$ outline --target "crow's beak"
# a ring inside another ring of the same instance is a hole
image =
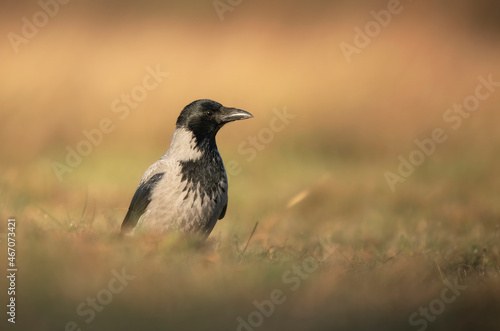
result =
[[[221,121],[225,123],[238,120],[242,120],[246,119],[253,118],[253,115],[246,111],[234,108],[223,107],[220,109],[221,113]]]

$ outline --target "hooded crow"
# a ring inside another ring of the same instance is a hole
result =
[[[131,233],[137,226],[158,233],[173,231],[190,234],[200,234],[204,239],[208,236],[214,227],[217,221],[225,216],[228,199],[228,183],[223,163],[216,144],[215,136],[222,126],[231,121],[247,119],[254,117],[250,113],[239,109],[225,107],[214,101],[202,98],[191,103],[182,110],[178,118],[168,151],[156,162],[149,167],[142,177],[121,227],[122,234]]]

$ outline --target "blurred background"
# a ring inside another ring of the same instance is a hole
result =
[[[20,223],[19,252],[25,256],[20,286],[26,313],[39,328],[63,327],[66,320],[79,318],[73,308],[108,282],[111,268],[125,264],[141,280],[103,313],[83,329],[138,328],[150,321],[152,329],[169,319],[178,329],[237,329],[236,317],[253,311],[252,301],[281,286],[280,275],[289,266],[318,251],[318,234],[341,251],[307,288],[260,329],[364,329],[419,329],[408,324],[408,315],[437,296],[445,278],[460,278],[480,286],[431,325],[435,330],[466,325],[494,330],[497,321],[491,312],[498,307],[500,262],[497,232],[499,219],[500,86],[472,112],[466,111],[457,130],[442,116],[475,92],[481,77],[500,83],[500,3],[496,1],[272,1],[68,1],[2,2],[0,40],[0,218],[16,217]],[[143,171],[167,150],[177,116],[185,105],[203,97],[251,112],[256,118],[226,126],[218,135],[218,145],[230,174],[228,216],[217,225],[212,236],[220,248],[199,253],[191,268],[172,258],[171,245],[162,246],[163,256],[179,270],[172,276],[170,267],[158,266],[148,245],[130,253],[122,243],[113,243],[111,237],[119,228]],[[388,171],[397,175],[400,161],[417,148],[414,139],[427,140],[438,127],[449,137],[408,176],[391,188],[385,175]],[[248,250],[248,265],[237,259],[256,222],[258,226]],[[162,312],[163,292],[181,302]],[[199,273],[214,283],[215,290],[191,285],[206,281],[192,276]],[[280,130],[272,129],[277,114],[290,114]],[[198,312],[212,322],[198,325],[189,317]],[[196,295],[211,303],[209,309],[201,305]],[[394,259],[396,264],[380,271],[379,267]],[[21,306],[19,319],[28,323]],[[376,17],[386,17],[385,24],[376,23]],[[220,295],[230,281],[231,289]],[[255,136],[259,146],[250,143]],[[360,30],[371,35],[359,36]]]

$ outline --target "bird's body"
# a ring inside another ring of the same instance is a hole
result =
[[[209,235],[218,220],[223,218],[226,211],[228,199],[228,185],[225,169],[215,141],[215,136],[218,131],[225,123],[236,120],[249,118],[253,116],[245,111],[232,108],[227,108],[213,101],[204,99],[196,101],[185,107],[179,116],[169,149],[161,158],[147,169],[141,180],[122,225],[122,232],[131,232],[136,226],[158,233],[177,231],[184,233],[200,234],[205,237]]]
[[[141,180],[139,187],[143,186],[148,187],[152,186],[150,190],[150,202],[136,225],[164,232],[173,229],[185,232],[210,232],[227,204],[227,179],[222,160],[217,149],[210,149],[206,151],[200,152],[194,147],[192,135],[189,131],[182,129],[175,131],[170,148],[162,158],[149,167]]]

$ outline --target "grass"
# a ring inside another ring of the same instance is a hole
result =
[[[392,194],[383,181],[374,179],[376,173],[380,174],[384,166],[340,161],[329,169],[317,165],[325,158],[319,154],[314,159],[308,151],[301,154],[307,161],[291,164],[287,153],[258,159],[244,173],[231,179],[229,216],[221,221],[206,244],[201,246],[176,238],[137,237],[118,241],[116,234],[127,203],[114,196],[126,198],[128,192],[113,187],[115,179],[101,175],[110,171],[104,167],[89,175],[100,179],[95,189],[60,192],[46,199],[60,203],[46,208],[47,201],[36,206],[29,201],[12,201],[18,208],[19,308],[21,324],[31,327],[63,328],[66,322],[74,321],[86,330],[162,328],[209,330],[218,329],[237,329],[237,316],[246,319],[256,308],[252,302],[268,300],[274,290],[282,291],[286,299],[262,325],[261,329],[409,329],[408,316],[440,296],[445,280],[467,284],[467,289],[431,324],[434,329],[446,329],[451,325],[479,325],[484,329],[492,328],[498,322],[492,307],[496,307],[500,266],[498,239],[498,197],[482,165],[475,171],[449,171],[457,161],[453,158],[430,165],[436,171],[417,174]],[[88,297],[95,297],[113,277],[111,271],[123,269],[135,277],[88,325],[75,310]],[[289,276],[285,282],[282,276],[309,261],[317,261],[317,267],[303,279]],[[267,161],[288,172],[261,171]],[[470,169],[475,160],[462,156],[461,168]],[[102,192],[103,182],[112,186]],[[256,221],[258,225],[249,241]],[[448,172],[448,177],[435,175]],[[95,197],[109,195],[107,199]],[[68,192],[68,196],[56,196]]]
[[[183,12],[165,16],[143,13],[132,21],[117,18],[111,26],[90,13],[81,16],[69,6],[15,56],[0,64],[5,76],[0,93],[1,113],[0,218],[17,218],[18,329],[63,329],[71,320],[83,330],[237,330],[241,318],[256,330],[420,330],[424,324],[411,325],[408,318],[423,307],[437,312],[447,281],[467,286],[425,326],[430,330],[497,330],[500,289],[500,182],[497,169],[500,138],[497,128],[500,91],[496,91],[455,131],[448,130],[449,138],[392,193],[383,175],[387,171],[397,172],[399,154],[405,157],[415,148],[414,139],[427,139],[434,128],[449,125],[441,119],[445,110],[474,92],[478,76],[491,74],[499,81],[498,45],[478,37],[478,31],[458,24],[463,17],[442,13],[424,22],[418,13],[434,7],[420,2],[397,18],[348,66],[338,48],[338,42],[353,39],[353,26],[360,25],[373,6],[349,9],[351,14],[332,22],[333,4],[312,25],[303,21],[291,24],[274,9],[258,23],[252,15],[258,8],[243,4],[222,24],[207,11],[199,22]],[[204,245],[174,236],[163,238],[144,234],[121,240],[116,235],[142,172],[166,151],[177,112],[190,101],[205,96],[253,112],[255,119],[226,126],[218,135],[218,144],[225,163],[237,161],[242,171],[230,177],[229,209]],[[64,162],[67,145],[74,148],[83,138],[81,131],[96,128],[103,117],[110,117],[117,127],[60,183],[52,170],[52,161]],[[110,110],[110,102],[143,81],[146,66],[158,64],[172,74],[123,121]],[[237,147],[271,125],[274,107],[298,115],[250,160]],[[105,297],[116,272],[132,276],[112,298]],[[85,303],[94,296],[108,301],[93,317]],[[275,300],[271,313],[259,317],[257,308]],[[4,26],[18,29],[15,14]],[[7,261],[6,250],[0,249],[0,260]],[[7,288],[6,278],[0,278],[0,288]],[[460,35],[445,42],[444,36]]]

